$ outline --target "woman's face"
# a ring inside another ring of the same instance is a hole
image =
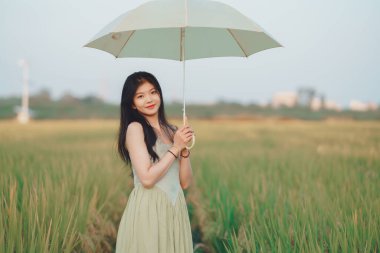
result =
[[[150,83],[146,81],[145,80],[137,89],[135,95],[133,99],[133,103],[132,107],[133,109],[137,109],[141,115],[146,116],[152,116],[156,114],[158,112],[161,102],[159,91]]]

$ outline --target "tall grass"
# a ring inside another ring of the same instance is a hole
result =
[[[192,164],[195,180],[187,195],[194,238],[199,236],[210,252],[379,252],[380,230],[380,122],[228,121],[198,121],[190,121],[197,134],[197,143],[192,152]],[[40,121],[24,126],[11,121],[0,121],[0,252],[113,252],[118,224],[132,186],[129,169],[124,166],[116,154],[116,141],[117,121],[87,120],[83,121]],[[202,247],[197,247],[196,252],[202,252]]]
[[[34,122],[29,125],[25,126],[10,122],[0,122],[0,162],[1,172],[0,180],[1,200],[0,211],[1,215],[0,222],[0,252],[111,252],[113,248],[117,222],[126,203],[128,175],[122,165],[117,158],[114,147],[115,135],[115,122],[101,121],[88,121],[84,122],[66,121],[57,122],[48,121],[44,122]]]
[[[237,124],[211,124],[207,122],[199,123],[198,140],[193,167],[201,197],[204,239],[218,252],[379,252],[380,232],[380,123],[336,122],[324,122],[316,123],[291,121],[287,123],[269,122],[241,122]]]

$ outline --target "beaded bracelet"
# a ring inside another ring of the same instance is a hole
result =
[[[180,153],[181,157],[186,158],[188,158],[190,155],[190,150],[186,150],[188,151],[188,155],[184,156],[183,154],[182,156],[182,152]]]

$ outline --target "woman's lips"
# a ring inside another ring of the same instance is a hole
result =
[[[152,105],[145,108],[152,109],[156,106],[154,105]]]

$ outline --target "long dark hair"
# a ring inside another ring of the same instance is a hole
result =
[[[118,152],[121,158],[127,165],[131,165],[131,160],[126,145],[126,133],[128,125],[132,122],[138,122],[142,125],[144,134],[144,140],[149,154],[153,160],[153,162],[157,161],[159,157],[153,149],[157,139],[157,137],[150,123],[139,113],[137,109],[132,109],[133,101],[136,92],[139,86],[145,82],[151,83],[159,93],[161,102],[158,112],[158,116],[159,124],[169,138],[173,143],[173,137],[177,128],[173,125],[169,124],[165,116],[164,101],[161,88],[157,79],[151,73],[140,71],[142,72],[136,72],[127,77],[122,91],[120,107],[120,124],[118,136]]]

